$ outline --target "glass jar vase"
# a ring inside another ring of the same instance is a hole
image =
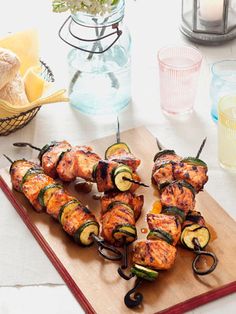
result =
[[[59,33],[61,38],[73,48],[68,54],[69,74],[70,79],[69,92],[70,104],[77,109],[86,114],[105,114],[116,113],[128,105],[131,99],[131,77],[130,54],[131,40],[129,32],[123,22],[125,5],[124,0],[120,0],[110,13],[102,15],[92,15],[87,13],[81,12],[71,15],[63,25]],[[67,28],[67,35],[61,35]]]

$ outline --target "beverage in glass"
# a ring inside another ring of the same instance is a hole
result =
[[[220,165],[224,168],[236,172],[236,95],[224,96],[220,101],[218,107],[218,153]]]
[[[169,115],[180,115],[192,112],[196,94],[198,76],[202,60],[202,55],[197,49],[186,46],[182,46],[178,47],[170,47],[162,48],[158,53],[160,81],[160,101],[163,112]]]

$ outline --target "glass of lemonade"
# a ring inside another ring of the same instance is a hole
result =
[[[224,168],[236,173],[236,95],[223,96],[220,100],[218,106],[218,153],[220,165]]]
[[[201,53],[195,48],[188,46],[177,46],[175,47],[168,47],[160,49],[158,53],[160,88],[160,101],[162,110],[165,114],[173,116],[185,115],[192,112],[195,100],[198,79],[202,58]]]

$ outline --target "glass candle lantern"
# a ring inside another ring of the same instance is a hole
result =
[[[182,0],[182,22],[180,28],[181,32],[189,39],[192,41],[203,44],[219,44],[232,39],[236,37],[236,0]]]

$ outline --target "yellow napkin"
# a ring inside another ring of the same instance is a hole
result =
[[[0,38],[0,47],[11,50],[12,51],[18,56],[21,62],[20,73],[23,76],[28,69],[33,66],[39,65],[39,40],[37,31],[33,29],[29,29],[31,30],[28,30],[11,34],[3,38]]]
[[[30,103],[41,97],[48,89],[48,88],[53,84],[46,81],[42,78],[40,74],[41,72],[41,67],[39,66],[33,66],[35,67],[30,67],[25,74],[24,79],[25,91],[28,99]]]

